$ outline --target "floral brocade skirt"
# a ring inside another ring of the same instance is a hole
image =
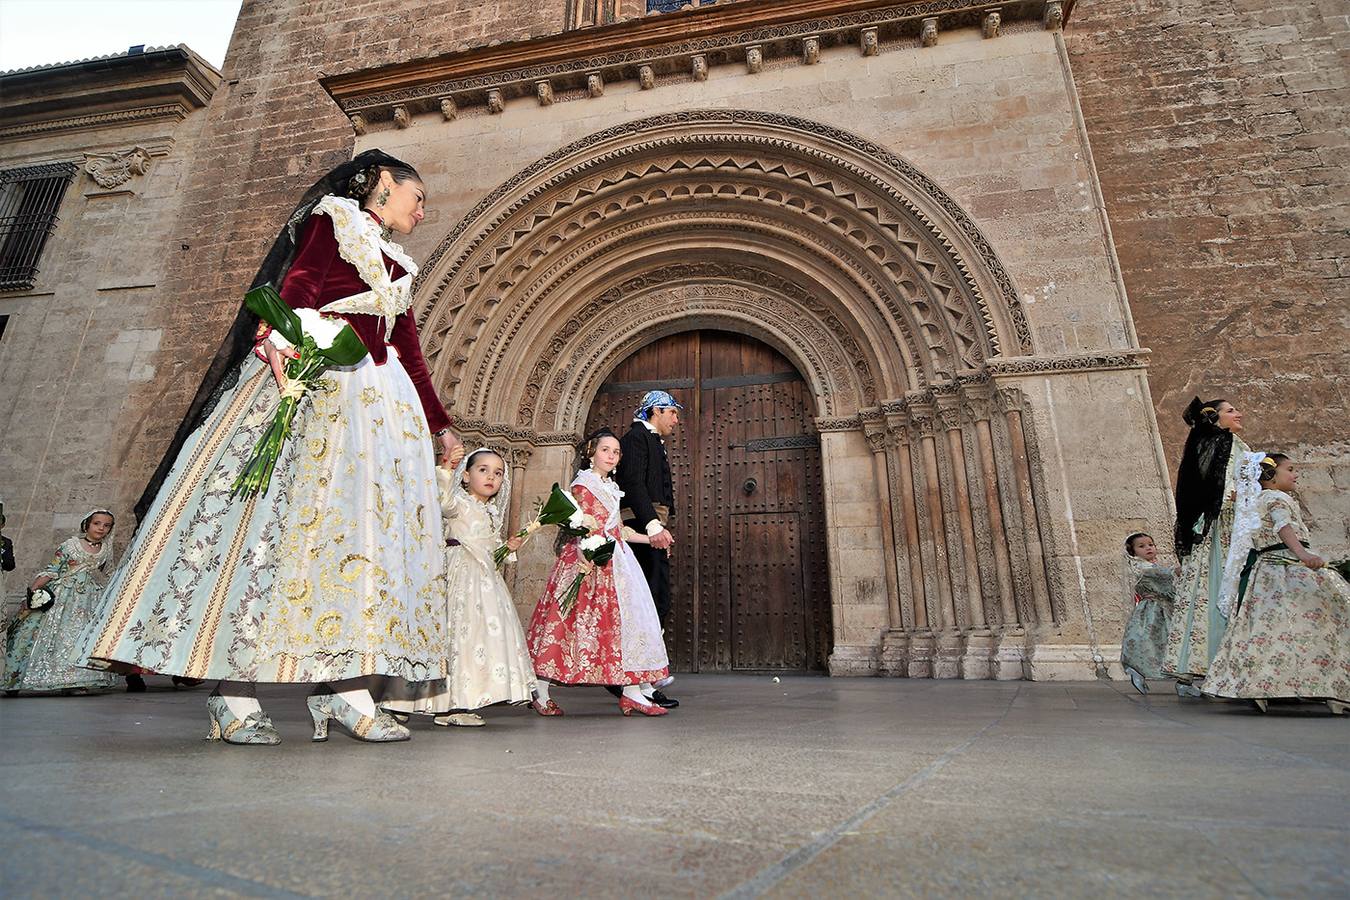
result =
[[[1136,603],[1126,624],[1121,646],[1121,659],[1122,665],[1133,669],[1145,678],[1158,679],[1164,676],[1164,663],[1171,616],[1171,603],[1163,599],[1145,598]]]
[[[246,499],[232,497],[232,485],[276,412],[279,394],[268,366],[252,356],[242,364],[237,385],[226,392],[203,426],[188,439],[103,596],[94,623],[84,636],[82,658],[97,666],[116,664],[187,677],[267,682],[322,682],[376,674],[419,680],[443,677],[444,567],[431,437],[416,391],[393,351],[381,367],[367,358],[352,368],[329,370],[300,407],[267,493]]]
[[[1256,699],[1277,698],[1335,699],[1350,703],[1350,585],[1332,569],[1309,570],[1286,552],[1263,555],[1254,566],[1246,593],[1228,625],[1225,637],[1211,665],[1204,686],[1205,693],[1224,698]]]

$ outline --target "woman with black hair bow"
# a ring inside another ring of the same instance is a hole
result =
[[[413,167],[374,149],[333,170],[306,193],[269,252],[253,286],[276,286],[286,304],[343,320],[358,334],[370,354],[354,366],[329,369],[300,405],[268,491],[244,498],[233,496],[236,479],[289,386],[283,360],[295,351],[243,307],[137,509],[141,528],[103,598],[103,608],[82,647],[91,665],[134,666],[165,674],[222,680],[208,700],[211,738],[237,744],[275,744],[281,740],[253,694],[256,682],[315,684],[308,702],[317,740],[326,740],[328,720],[336,720],[362,741],[406,741],[410,732],[374,707],[367,678],[379,674],[421,681],[445,676],[441,638],[444,597],[436,588],[444,575],[432,434],[448,456],[459,446],[424,362],[409,304],[417,267],[390,235],[410,233],[423,218],[425,187]]]
[[[1176,597],[1169,630],[1164,672],[1177,680],[1177,693],[1182,696],[1201,696],[1193,681],[1204,677],[1222,639],[1225,623],[1219,607],[1237,503],[1250,503],[1260,491],[1255,472],[1247,471],[1251,452],[1239,435],[1243,427],[1243,414],[1225,399],[1204,402],[1198,397],[1192,399],[1183,416],[1190,429],[1177,475],[1174,545],[1182,570],[1176,586]]]

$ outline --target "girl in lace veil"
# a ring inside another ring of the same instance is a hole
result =
[[[400,681],[390,684],[380,707],[405,722],[411,714],[430,715],[435,725],[476,727],[486,723],[473,711],[498,703],[522,703],[531,701],[535,678],[524,635],[509,589],[495,562],[494,551],[502,544],[510,505],[510,473],[504,454],[490,447],[481,447],[466,455],[450,472],[444,465],[437,470],[441,514],[444,518],[446,564],[444,642],[446,678],[415,684]],[[520,539],[514,537],[505,541],[512,552],[520,546]]]

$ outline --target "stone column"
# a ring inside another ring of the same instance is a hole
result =
[[[903,401],[886,407],[888,457],[892,468],[892,516],[897,532],[896,536],[898,577],[901,584],[908,583],[908,603],[902,603],[902,619],[908,610],[909,631],[888,635],[888,641],[898,644],[903,640],[906,653],[906,676],[932,678],[932,662],[935,646],[929,622],[918,517],[915,502],[913,458],[909,438],[907,406]]]
[[[907,638],[905,634],[902,610],[902,592],[897,572],[898,558],[894,527],[894,504],[891,491],[886,429],[879,411],[865,411],[861,416],[864,426],[864,434],[873,456],[873,476],[876,486],[879,522],[881,527],[884,558],[884,576],[887,594],[888,630],[882,641],[880,660],[880,672],[885,675],[902,676],[906,674]]]
[[[934,624],[938,632],[932,667],[932,678],[959,678],[960,637],[957,624],[950,572],[950,555],[940,479],[932,394],[925,394],[910,404],[910,418],[918,440],[922,477],[926,526],[921,533],[921,542],[930,551],[924,555],[933,561],[932,567],[925,565],[926,573],[931,568],[935,585],[935,612],[939,621]]]
[[[1053,619],[1043,547],[1035,503],[1023,422],[1023,396],[1018,388],[1000,388],[998,392],[999,403],[1005,415],[1016,482],[1016,493],[1020,501],[1023,530],[1027,549],[1029,575],[1037,624],[1051,624]]]
[[[960,554],[966,590],[969,630],[965,635],[960,664],[960,674],[963,679],[983,679],[991,677],[990,662],[993,652],[993,637],[987,626],[978,561],[979,549],[976,540],[972,509],[972,502],[966,461],[960,405],[957,396],[948,394],[938,397],[938,415],[946,434],[951,464],[951,490],[955,503],[955,514],[961,538]]]

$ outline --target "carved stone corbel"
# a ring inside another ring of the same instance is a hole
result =
[[[596,98],[603,96],[605,87],[602,75],[598,72],[592,72],[587,74],[587,92],[589,97]]]
[[[368,130],[368,124],[363,114],[356,113],[349,116],[355,135],[360,136],[365,135]]]
[[[654,69],[649,65],[644,65],[639,68],[638,75],[638,82],[642,90],[651,90],[656,86]]]
[[[762,71],[763,65],[763,55],[762,48],[758,45],[753,45],[746,48],[746,58],[747,72],[750,74],[756,74]]]
[[[151,154],[142,147],[135,147],[130,149],[111,154],[85,154],[85,170],[101,188],[110,189],[118,187],[130,180],[134,176],[144,175],[148,169]]]
[[[813,35],[803,38],[802,43],[802,62],[806,65],[813,65],[819,62],[820,56],[820,41],[819,36]]]
[[[452,121],[458,117],[458,108],[454,98],[441,98],[440,105],[440,110],[444,121]]]
[[[500,88],[492,88],[487,91],[487,107],[490,113],[495,114],[501,114],[504,110],[504,96]]]
[[[709,72],[707,60],[705,55],[694,55],[691,61],[691,69],[693,80],[698,81],[707,81]]]
[[[860,46],[861,54],[866,57],[875,56],[879,54],[879,33],[876,27],[862,29],[860,36]]]
[[[938,19],[934,17],[923,18],[921,23],[920,42],[923,47],[931,47],[936,45],[938,33]]]
[[[398,129],[407,129],[412,123],[412,119],[405,105],[400,104],[393,107],[393,122]]]
[[[555,100],[555,96],[553,88],[551,84],[548,80],[541,80],[535,83],[537,100],[541,106],[548,106],[553,104]]]
[[[984,39],[990,39],[999,37],[1001,33],[1001,13],[998,11],[989,11],[984,16],[982,22],[982,33]]]
[[[1050,0],[1045,7],[1043,21],[1046,30],[1060,30],[1063,25],[1063,5],[1061,0]]]

